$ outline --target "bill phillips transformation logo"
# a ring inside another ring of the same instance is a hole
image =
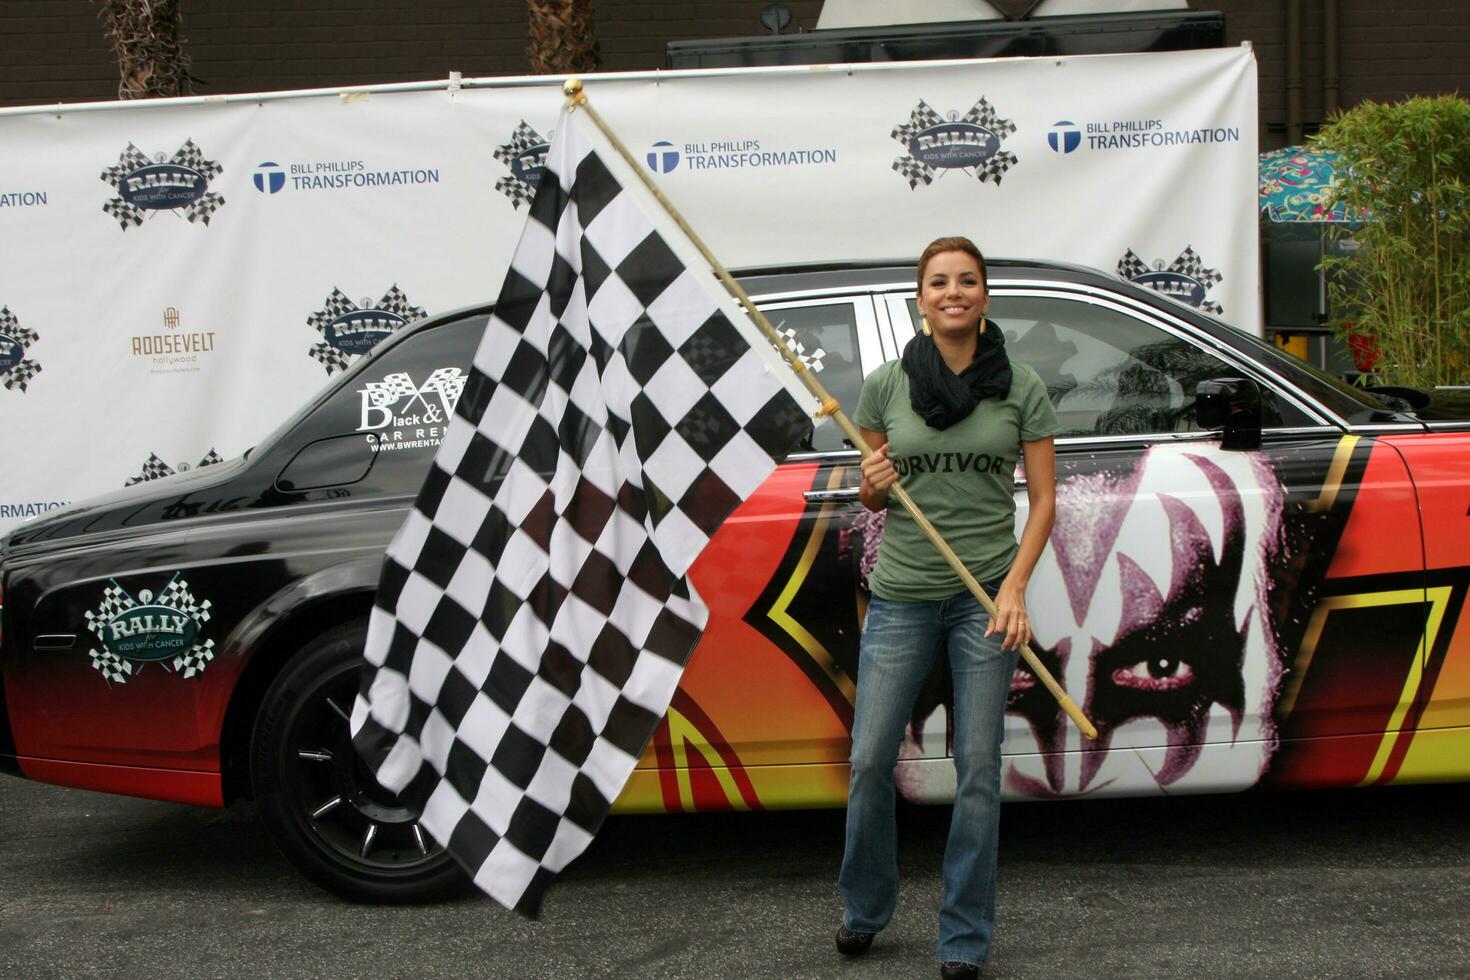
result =
[[[286,172],[280,165],[272,161],[268,161],[260,163],[253,174],[253,184],[260,193],[274,195],[284,189],[286,181]]]
[[[1062,120],[1055,123],[1047,135],[1047,141],[1050,148],[1055,152],[1063,154],[1069,154],[1077,150],[1081,146],[1082,132],[1074,123],[1068,120]]]
[[[114,187],[119,194],[103,204],[103,211],[113,216],[125,232],[131,226],[141,225],[150,212],[171,211],[186,217],[188,221],[208,224],[211,217],[226,201],[221,195],[209,190],[210,182],[224,170],[217,162],[206,159],[197,145],[190,139],[168,160],[160,152],[153,161],[130,142],[116,163],[101,173],[101,179]]]
[[[1162,260],[1156,260],[1152,268],[1130,248],[1120,260],[1117,269],[1120,276],[1179,301],[1216,315],[1224,312],[1221,305],[1206,298],[1209,290],[1223,280],[1224,276],[1215,269],[1207,268],[1192,246],[1186,247],[1167,268]]]
[[[149,589],[140,590],[135,598],[114,579],[106,588],[98,608],[85,613],[86,623],[97,639],[89,653],[93,667],[110,683],[125,683],[129,677],[154,662],[187,678],[200,674],[214,657],[214,640],[199,640],[203,626],[211,617],[211,602],[196,600],[185,580],[176,572],[156,598]]]
[[[39,334],[35,331],[21,326],[16,316],[6,306],[0,305],[0,383],[8,390],[26,391],[30,382],[42,369],[39,363],[27,357],[28,347],[39,340]]]
[[[509,141],[497,147],[493,155],[510,169],[510,174],[497,180],[495,189],[506,195],[516,209],[531,201],[545,171],[545,163],[550,143],[551,133],[543,137],[522,119],[514,130]]]
[[[354,357],[364,354],[408,323],[426,316],[426,310],[411,303],[405,293],[394,283],[376,304],[365,297],[356,305],[339,289],[333,288],[322,309],[308,316],[307,324],[320,333],[323,339],[308,349],[308,354],[322,364],[329,375],[346,369]]]
[[[1004,174],[1018,162],[1016,155],[1001,148],[1003,141],[1017,130],[1010,120],[1001,118],[985,97],[981,97],[962,117],[958,111],[950,111],[947,120],[921,99],[906,123],[899,124],[892,130],[891,137],[903,145],[907,152],[893,162],[892,169],[906,179],[912,189],[933,183],[938,171],[961,170],[984,182],[989,181],[999,185]]]

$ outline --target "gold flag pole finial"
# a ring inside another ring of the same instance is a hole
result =
[[[742,305],[769,342],[773,344],[820,406],[818,415],[830,416],[865,460],[875,452],[834,399],[786,343],[784,339],[676,209],[589,102],[579,79],[571,78],[562,85],[569,105],[583,110],[700,253],[727,289]],[[993,601],[914,501],[901,484],[894,484],[890,492],[910,514],[943,558],[992,618],[998,613]],[[1033,674],[1053,696],[1061,709],[1089,740],[1096,740],[1098,731],[1029,647],[1023,643],[1019,652]]]

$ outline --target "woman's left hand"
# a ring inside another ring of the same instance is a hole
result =
[[[985,633],[987,637],[998,633],[1002,635],[1002,650],[1017,649],[1031,640],[1030,624],[1026,608],[1024,587],[1011,583],[1008,578],[1002,584],[998,591],[995,601],[997,611]]]

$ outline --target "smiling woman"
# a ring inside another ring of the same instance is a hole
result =
[[[954,691],[955,805],[945,859],[945,898],[940,914],[939,960],[944,978],[974,977],[988,954],[994,921],[995,859],[999,820],[1000,752],[1006,702],[1020,647],[1031,639],[1025,589],[1050,532],[1053,517],[1056,415],[1036,372],[1007,358],[1002,331],[984,319],[990,301],[983,255],[971,241],[959,237],[939,239],[929,245],[918,262],[918,307],[924,319],[922,333],[908,342],[901,360],[880,368],[865,383],[855,418],[865,440],[878,451],[862,462],[861,500],[871,510],[881,510],[898,481],[944,534],[967,569],[996,598],[993,620],[941,557],[907,509],[891,508],[870,583],[872,592],[860,650],[845,853],[839,883],[845,911],[835,944],[844,955],[863,954],[894,913],[897,896],[893,774],[908,717],[941,646],[947,648]],[[1028,481],[1029,514],[1017,545],[1013,486],[1017,464],[1024,455]]]

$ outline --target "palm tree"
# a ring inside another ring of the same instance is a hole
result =
[[[183,50],[179,0],[103,0],[99,14],[106,25],[106,35],[113,41],[120,71],[118,99],[135,99],[181,96],[189,93],[189,59]]]
[[[527,0],[531,41],[527,51],[532,74],[572,74],[594,71],[597,64],[597,50],[592,28],[592,0]]]

